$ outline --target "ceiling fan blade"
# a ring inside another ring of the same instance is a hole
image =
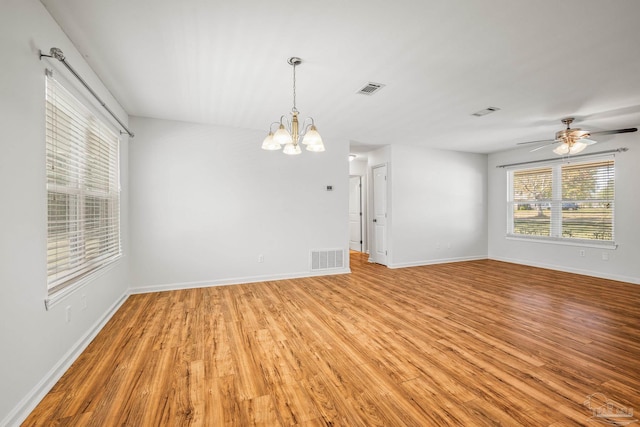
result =
[[[611,130],[607,131],[603,131],[589,132],[591,136],[592,135],[608,135],[613,134],[628,133],[635,132],[639,129],[635,128],[624,128],[626,129]]]
[[[548,142],[550,143],[544,144],[535,148],[531,150],[530,151],[530,152],[534,152],[547,147],[554,144],[558,142],[559,141],[552,141]]]
[[[591,145],[596,143],[599,142],[591,139],[589,139],[585,138],[581,138],[579,141],[587,145]]]
[[[547,139],[545,140],[541,140],[522,142],[516,143],[516,145],[522,145],[538,143],[550,143],[557,142],[554,140]]]

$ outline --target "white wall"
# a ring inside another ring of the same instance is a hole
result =
[[[100,278],[90,283],[46,312],[44,301],[47,295],[46,258],[47,219],[45,165],[45,68],[50,62],[38,59],[38,49],[48,52],[51,47],[60,47],[69,61],[116,113],[126,121],[125,115],[38,0],[5,0],[0,7],[0,50],[4,59],[0,72],[0,123],[1,135],[0,180],[3,184],[0,212],[0,333],[0,425],[12,425],[20,422],[44,394],[110,313],[124,299],[128,285],[128,260],[126,256]],[[122,219],[124,250],[126,255],[128,242],[127,199],[127,139],[122,143]],[[71,306],[71,323],[65,322],[65,309]],[[86,295],[88,307],[83,310],[80,303],[81,294]]]
[[[391,203],[389,253],[389,268],[401,267],[434,263],[487,258],[487,155],[431,149],[404,145],[391,145],[390,174]]]
[[[550,150],[540,150],[531,154],[530,148],[517,149],[489,155],[489,258],[494,259],[619,280],[640,284],[640,227],[638,223],[640,208],[640,199],[638,191],[640,180],[640,135],[634,133],[621,135],[602,137],[602,141],[588,148],[592,152],[602,151],[622,147],[628,147],[630,151],[616,155],[615,218],[615,238],[618,248],[614,250],[505,239],[507,218],[506,203],[507,190],[506,181],[506,170],[495,166],[500,165],[556,157]],[[603,260],[602,253],[608,254],[608,260]],[[585,257],[579,256],[582,248],[585,252]]]
[[[261,150],[260,145],[265,135],[260,131],[132,117],[131,124],[136,130],[136,137],[130,151],[132,255],[132,292],[142,292],[152,290],[234,283],[311,275],[309,260],[311,249],[348,249],[348,142],[326,139],[324,153],[303,152],[299,157]],[[333,185],[333,191],[326,191],[326,185]],[[264,256],[264,263],[257,262],[260,255]]]
[[[366,176],[367,172],[367,163],[368,161],[366,157],[361,157],[355,159],[349,163],[349,175],[354,176]]]

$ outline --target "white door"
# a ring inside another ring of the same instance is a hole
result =
[[[373,261],[380,264],[387,265],[387,212],[387,165],[373,167],[373,223],[374,245],[374,251]]]
[[[350,176],[349,185],[349,230],[350,234],[349,241],[349,246],[351,250],[362,252],[362,228],[361,223],[362,219],[361,204],[361,176]]]

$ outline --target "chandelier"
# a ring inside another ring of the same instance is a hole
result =
[[[318,152],[323,152],[325,149],[321,138],[315,126],[313,118],[309,117],[304,119],[301,127],[298,117],[299,112],[296,107],[296,67],[303,62],[299,57],[290,57],[287,62],[293,67],[293,106],[291,112],[291,121],[284,115],[282,115],[279,122],[273,122],[270,127],[269,133],[262,143],[262,149],[267,150],[279,150],[284,146],[283,153],[290,155],[296,155],[301,154],[300,139],[303,146],[305,144],[307,151]],[[272,131],[273,125],[280,125],[275,133]]]

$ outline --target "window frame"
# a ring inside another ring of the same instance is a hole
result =
[[[99,276],[122,256],[120,162],[120,137],[103,119],[92,111],[83,101],[73,94],[48,71],[46,75],[45,104],[45,139],[47,210],[47,292],[46,307]]]
[[[589,247],[616,249],[617,245],[615,239],[615,202],[616,198],[615,189],[615,156],[611,155],[595,156],[578,160],[566,159],[555,161],[536,162],[536,164],[514,166],[506,169],[507,194],[506,201],[507,218],[506,231],[506,238],[510,240],[521,240],[534,242]],[[563,236],[563,206],[567,203],[601,203],[601,199],[578,200],[562,198],[562,168],[566,166],[594,165],[608,161],[612,162],[613,195],[611,201],[612,206],[611,223],[611,240],[568,237]],[[551,198],[545,198],[534,200],[515,200],[514,183],[514,173],[529,170],[533,171],[551,169]],[[521,203],[526,204],[531,202],[543,204],[549,211],[549,235],[536,235],[519,233],[515,232],[515,205]]]

